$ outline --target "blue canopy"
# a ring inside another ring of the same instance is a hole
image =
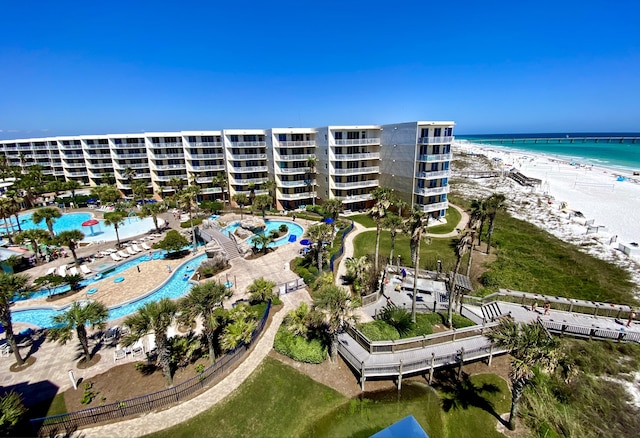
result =
[[[369,438],[404,438],[408,437],[415,438],[429,438],[428,434],[423,429],[414,417],[410,415],[373,435]]]
[[[333,218],[327,218],[322,221],[328,224],[330,224],[334,222]]]

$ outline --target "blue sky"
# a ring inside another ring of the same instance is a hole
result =
[[[394,1],[303,1],[147,2],[139,1],[71,2],[63,1],[2,2],[0,33],[0,138],[234,128],[307,127],[346,124],[378,124],[417,120],[455,120],[455,134],[557,132],[640,132],[640,3],[632,1],[472,1],[466,2]]]

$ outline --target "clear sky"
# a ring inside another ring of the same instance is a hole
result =
[[[0,3],[0,138],[236,128],[307,127],[347,124],[377,124],[421,120],[455,120],[455,134],[559,132],[640,132],[640,2],[633,0],[603,1],[412,1],[199,1],[4,1]]]

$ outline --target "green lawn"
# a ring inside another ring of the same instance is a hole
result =
[[[428,269],[433,270],[437,269],[437,260],[442,260],[444,270],[450,270],[454,268],[456,259],[454,250],[455,246],[455,238],[430,238],[430,242],[425,238],[421,245],[421,256],[420,265],[421,269]],[[357,235],[354,239],[354,257],[358,257],[375,253],[375,231],[368,231]],[[401,256],[401,265],[412,266],[410,255],[410,238],[405,234],[398,233],[396,236],[394,254],[394,264],[397,263],[397,255]],[[388,258],[390,253],[390,232],[382,230],[380,238],[380,256]]]
[[[510,395],[506,382],[494,375],[480,375],[472,377],[465,387],[466,393],[446,391],[440,394],[424,383],[404,382],[400,392],[394,389],[378,393],[367,393],[364,399],[356,398],[349,400],[338,393],[274,359],[267,358],[245,383],[225,401],[190,420],[150,436],[157,437],[257,437],[367,437],[410,414],[414,416],[431,437],[472,437],[476,436],[501,437],[495,430],[496,419],[494,412],[508,412]]]
[[[447,224],[434,226],[429,228],[429,233],[434,234],[446,234],[453,231],[457,228],[460,221],[462,217],[461,213],[456,209],[452,207],[449,207],[446,213]]]
[[[357,214],[359,215],[354,215],[347,217],[350,219],[354,221],[367,228],[375,228],[376,224],[374,220],[369,215],[365,214]]]

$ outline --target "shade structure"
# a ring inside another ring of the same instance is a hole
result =
[[[325,223],[330,224],[334,222],[333,218],[327,218],[322,221]]]
[[[303,239],[299,241],[300,244],[306,246],[310,245],[313,243],[308,239]]]
[[[96,235],[94,233],[93,226],[98,225],[99,223],[99,221],[95,219],[90,219],[80,224],[84,227],[90,227],[91,232],[91,236],[92,236]]]

